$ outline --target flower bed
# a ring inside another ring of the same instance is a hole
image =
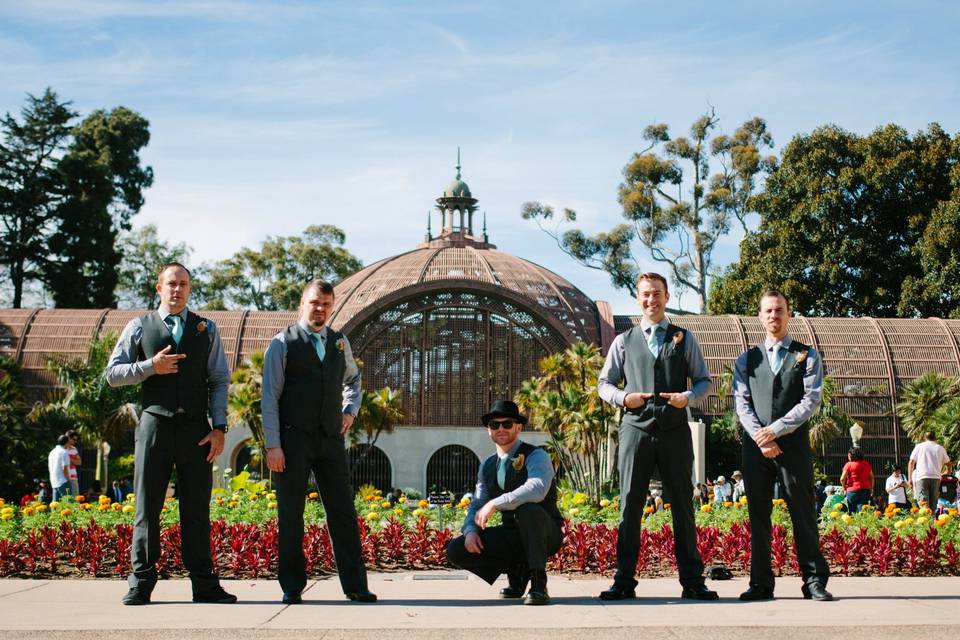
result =
[[[52,508],[34,505],[22,509],[0,504],[0,576],[68,576],[121,577],[128,573],[134,507],[132,495],[124,504],[64,502]],[[849,515],[833,512],[824,516],[820,544],[835,575],[960,575],[960,520],[955,511],[934,519],[927,509],[905,514],[893,510]],[[385,570],[447,567],[444,546],[457,532],[468,502],[443,507],[443,527],[439,527],[438,509],[425,503],[391,505],[377,493],[357,497],[361,543],[367,567]],[[216,493],[211,503],[211,549],[220,576],[266,579],[275,575],[277,558],[276,497],[272,492]],[[564,545],[551,562],[551,570],[608,574],[615,569],[618,501],[612,498],[593,505],[583,495],[566,492],[559,501],[567,520]],[[722,563],[738,575],[749,571],[750,532],[744,503],[730,504],[697,511],[698,545],[705,564]],[[641,577],[676,574],[669,508],[646,513],[637,568]],[[311,493],[306,503],[304,547],[311,576],[335,571],[331,544],[318,497]],[[783,576],[798,573],[791,537],[789,516],[782,501],[774,501],[772,550],[774,571]],[[169,499],[164,509],[159,570],[162,576],[183,575],[179,551],[180,532],[177,502]]]

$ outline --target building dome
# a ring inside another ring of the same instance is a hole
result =
[[[472,198],[470,190],[467,184],[462,179],[461,180],[458,173],[458,177],[451,181],[444,190],[441,197],[446,198]]]
[[[382,309],[394,302],[435,291],[464,290],[476,291],[501,297],[528,309],[548,322],[555,331],[571,342],[578,340],[599,344],[599,328],[596,305],[581,291],[566,279],[539,265],[498,250],[488,244],[449,242],[435,240],[412,251],[384,259],[355,273],[336,286],[336,305],[332,318],[333,327],[348,332],[359,325],[374,310]]]

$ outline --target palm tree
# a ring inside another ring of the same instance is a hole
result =
[[[960,398],[954,396],[937,409],[927,422],[930,428],[937,436],[939,442],[946,450],[951,460],[957,460],[960,455],[960,410]]]
[[[604,360],[599,348],[579,341],[562,353],[553,354],[542,359],[539,364],[541,375],[523,382],[513,398],[520,408],[528,413],[535,428],[546,432],[550,438],[549,448],[562,472],[575,488],[599,500],[609,469],[605,455],[615,423],[615,413],[602,402],[597,393],[597,379]]]
[[[255,457],[259,460],[259,474],[263,477],[263,453],[266,449],[261,409],[264,354],[263,350],[252,354],[249,359],[236,368],[231,377],[231,382],[228,392],[228,408],[227,419],[230,426],[245,424],[250,430],[253,437],[255,447],[259,450],[260,454]]]
[[[825,456],[826,444],[838,437],[852,426],[853,420],[840,407],[835,401],[836,389],[836,382],[832,377],[825,376],[823,382],[820,408],[810,419],[808,423],[809,430],[808,434],[811,451],[818,452]]]
[[[901,419],[901,426],[914,442],[921,442],[926,431],[936,431],[932,418],[942,406],[960,396],[960,379],[952,379],[935,372],[929,372],[905,385],[901,392],[901,399],[896,408],[897,414]]]
[[[86,442],[94,442],[98,453],[96,478],[106,483],[107,478],[101,476],[101,455],[103,442],[116,441],[126,432],[134,428],[139,420],[140,408],[137,386],[111,387],[106,380],[104,372],[117,337],[115,333],[107,333],[92,340],[86,360],[68,358],[62,355],[55,355],[48,358],[47,367],[56,377],[64,391],[59,399],[45,405],[38,405],[31,413],[31,420],[37,422],[58,422],[72,425]]]
[[[363,394],[357,418],[351,427],[349,434],[350,439],[353,444],[362,448],[360,455],[354,459],[351,470],[352,475],[375,445],[378,439],[382,433],[391,433],[395,425],[401,423],[405,416],[402,406],[402,397],[400,393],[387,386],[375,392]],[[359,442],[361,431],[365,436],[364,443]]]

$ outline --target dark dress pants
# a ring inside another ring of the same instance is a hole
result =
[[[349,471],[342,437],[321,435],[318,431],[307,432],[295,427],[281,427],[281,444],[285,459],[285,471],[275,474],[278,493],[278,526],[279,548],[278,579],[284,593],[300,593],[306,585],[306,565],[303,549],[305,496],[310,472],[314,473],[325,512],[340,581],[344,593],[364,592],[368,590],[366,573],[361,547],[353,494],[349,481]]]
[[[212,485],[212,463],[206,462],[210,445],[198,446],[199,442],[211,431],[206,418],[180,414],[168,417],[143,412],[135,434],[135,457],[134,486],[136,511],[131,550],[132,572],[128,580],[130,586],[149,594],[157,581],[156,563],[160,552],[160,517],[172,471],[176,467],[181,528],[181,552],[183,563],[191,578],[194,594],[206,592],[219,585],[213,571],[210,547],[210,500]]]
[[[693,451],[691,434],[688,428],[676,428],[663,431],[656,426],[649,432],[627,425],[621,425],[619,432],[619,465],[622,510],[617,543],[617,570],[614,583],[625,588],[634,588],[638,582],[634,578],[639,552],[642,514],[653,469],[657,467],[666,493],[670,497],[676,557],[680,582],[684,588],[704,585],[704,567],[697,545],[693,505],[693,488],[692,477]]]
[[[816,500],[810,455],[803,445],[786,449],[778,456],[772,459],[763,457],[758,446],[748,436],[743,439],[743,474],[746,491],[751,532],[751,586],[774,590],[771,550],[773,485],[778,479],[783,487],[783,493],[791,518],[797,557],[804,583],[818,582],[825,587],[829,576],[829,568],[820,550],[816,508]]]
[[[548,559],[561,548],[563,540],[561,525],[548,515],[547,511],[537,503],[527,503],[513,510],[514,522],[485,529],[479,531],[483,551],[478,554],[469,553],[465,547],[465,536],[460,536],[450,541],[447,546],[447,556],[450,563],[474,574],[492,585],[500,575],[521,567],[525,570],[544,570]]]

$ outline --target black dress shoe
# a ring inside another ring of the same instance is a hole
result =
[[[550,604],[550,599],[547,589],[547,575],[545,570],[532,570],[528,573],[531,585],[530,590],[523,601],[524,605],[546,605]]]
[[[802,592],[804,599],[812,599],[818,601],[831,601],[834,599],[832,594],[825,589],[825,587],[818,582],[814,582],[802,587]]]
[[[499,597],[503,599],[515,599],[523,597],[529,580],[527,571],[519,572],[512,571],[507,573],[508,579],[508,586],[500,590]]]
[[[282,598],[282,603],[286,605],[300,604],[303,602],[301,592],[284,592]]]
[[[717,592],[710,590],[703,584],[691,587],[687,587],[682,590],[681,597],[683,599],[689,599],[707,601],[717,600],[719,597]]]
[[[362,591],[358,592],[349,592],[345,594],[348,599],[352,601],[366,603],[372,603],[377,601],[377,596],[369,591]]]
[[[747,591],[743,592],[738,598],[742,601],[757,601],[774,600],[774,594],[773,590],[765,587],[750,586]]]
[[[615,583],[608,589],[599,593],[599,598],[602,600],[612,601],[636,598],[635,589],[626,587]]]
[[[150,602],[150,594],[142,591],[136,588],[130,588],[125,596],[121,600],[122,604],[130,606],[135,606],[149,604]]]
[[[193,603],[232,604],[237,602],[237,596],[227,593],[222,587],[218,586],[206,591],[193,594]]]

